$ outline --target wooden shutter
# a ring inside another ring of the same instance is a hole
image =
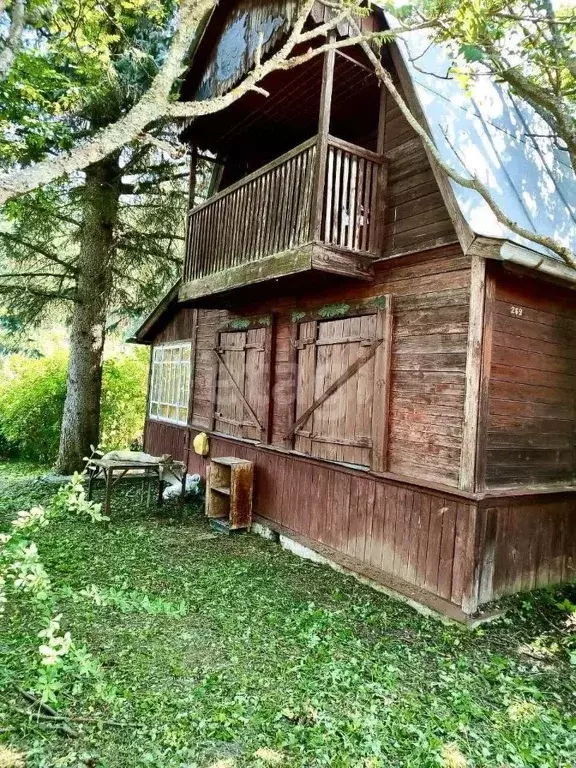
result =
[[[268,442],[269,408],[271,327],[259,327],[240,331],[223,331],[219,333],[218,342],[215,352],[217,363],[217,376],[214,409],[214,430],[228,435]]]
[[[297,349],[296,416],[294,433],[294,449],[321,458],[347,463],[366,466],[382,472],[385,466],[386,429],[388,418],[389,362],[390,352],[390,315],[388,310],[380,310],[374,313],[334,320],[317,320],[301,323],[298,332]],[[311,414],[302,421],[309,409]]]

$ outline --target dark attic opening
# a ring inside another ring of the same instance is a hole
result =
[[[324,60],[324,55],[320,54],[292,69],[272,72],[258,85],[270,95],[266,96],[258,92],[250,92],[219,113],[198,118],[183,134],[184,140],[216,155],[224,170],[219,187],[221,189],[263,166],[317,135],[319,129]],[[328,102],[328,131],[330,135],[369,150],[376,151],[378,120],[378,82],[362,51],[353,47],[335,53],[332,93]]]

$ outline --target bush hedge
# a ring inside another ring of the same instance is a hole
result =
[[[0,364],[0,455],[15,456],[43,463],[53,462],[57,455],[61,422],[66,391],[67,354],[60,350],[42,357],[34,358],[18,354],[7,356]],[[141,439],[145,412],[148,351],[138,348],[126,353],[116,353],[105,360],[103,371],[103,386],[100,447],[106,450],[125,448]]]

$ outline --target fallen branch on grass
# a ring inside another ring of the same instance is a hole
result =
[[[78,737],[78,733],[67,724],[71,722],[78,723],[90,723],[106,725],[116,727],[135,727],[135,724],[131,723],[109,720],[97,717],[64,715],[60,714],[50,706],[39,700],[31,694],[18,686],[14,687],[27,701],[40,709],[36,713],[15,708],[15,711],[22,715],[35,717],[37,720],[48,721],[62,724],[60,727],[66,734],[72,737]]]
[[[71,738],[75,738],[79,737],[79,733],[76,731],[66,722],[67,718],[60,716],[56,716],[48,715],[37,712],[33,712],[14,707],[14,711],[19,714],[27,717],[36,719],[38,721],[47,721],[56,722],[58,729]]]

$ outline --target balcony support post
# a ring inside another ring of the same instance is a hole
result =
[[[313,198],[311,209],[311,239],[317,242],[321,241],[322,222],[324,199],[324,193],[331,111],[335,57],[335,48],[330,48],[324,55],[322,82],[320,100],[318,136]],[[335,42],[336,36],[335,30],[331,30],[326,40],[329,44]]]
[[[377,175],[376,205],[377,211],[377,221],[374,230],[374,241],[372,244],[372,251],[381,255],[383,250],[385,211],[385,199],[387,183],[388,169],[388,162],[383,162],[380,166]],[[385,141],[386,115],[387,93],[385,86],[381,83],[380,94],[380,100],[376,151],[382,157],[384,153]]]
[[[192,144],[190,152],[189,185],[188,183],[188,205],[186,219],[185,244],[184,255],[185,253],[184,264],[185,273],[184,278],[185,282],[190,279],[192,263],[191,256],[189,252],[190,242],[190,213],[193,209],[195,205],[196,178],[198,161],[198,149],[196,144]]]

